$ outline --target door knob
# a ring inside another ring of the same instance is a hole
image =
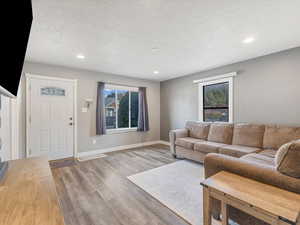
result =
[[[72,122],[68,124],[71,126],[74,124]]]

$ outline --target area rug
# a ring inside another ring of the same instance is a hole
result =
[[[204,170],[203,165],[186,160],[182,160],[161,167],[150,170],[134,175],[128,177],[128,179],[151,195],[192,225],[203,225],[202,206],[202,188],[200,183],[204,178]]]
[[[101,158],[107,157],[107,155],[101,153],[101,154],[92,155],[90,156],[79,157],[76,159],[80,162],[82,162],[96,159]]]

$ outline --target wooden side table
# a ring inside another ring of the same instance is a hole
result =
[[[204,225],[211,225],[211,198],[217,199],[221,201],[221,205],[222,225],[228,225],[228,205],[229,205],[272,225],[300,225],[300,195],[295,193],[291,192],[269,185],[250,179],[228,172],[223,171],[207,179],[201,183],[203,186],[203,211]]]

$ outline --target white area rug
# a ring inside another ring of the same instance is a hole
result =
[[[128,177],[128,179],[157,199],[163,204],[173,211],[178,215],[193,225],[202,225],[202,187],[200,183],[204,178],[204,169],[202,165],[189,161],[183,160],[134,175]]]

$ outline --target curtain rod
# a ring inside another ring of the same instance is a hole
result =
[[[122,86],[134,88],[138,88],[142,86],[133,86],[121,84],[109,82],[100,81],[103,82],[106,84],[111,85]]]

